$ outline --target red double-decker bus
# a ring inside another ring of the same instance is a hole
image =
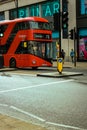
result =
[[[13,68],[18,67],[18,68],[20,67],[24,68],[25,67],[31,67],[35,69],[42,66],[52,66],[52,33],[50,29],[50,26],[47,20],[43,18],[39,17],[28,17],[24,18],[21,18],[13,20],[9,20],[0,22],[0,28],[4,34],[0,35],[0,54],[2,54],[4,61],[4,67],[9,67]]]

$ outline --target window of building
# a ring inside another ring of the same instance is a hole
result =
[[[4,12],[0,12],[0,21],[5,20],[5,16]]]

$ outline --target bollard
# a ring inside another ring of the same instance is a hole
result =
[[[62,73],[63,67],[63,58],[57,58],[57,69],[60,75]]]

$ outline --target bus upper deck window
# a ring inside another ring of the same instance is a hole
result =
[[[35,29],[41,29],[46,30],[50,30],[50,24],[46,22],[37,22],[31,21],[30,24],[30,28]]]
[[[38,23],[33,21],[31,21],[30,24],[30,28],[34,29],[38,29]]]

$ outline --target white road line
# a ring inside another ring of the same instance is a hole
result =
[[[32,114],[28,112],[24,111],[23,110],[13,106],[11,106],[9,107],[17,111],[29,116],[40,121],[45,122],[45,120],[39,117]]]
[[[71,80],[66,80],[54,82],[52,82],[41,84],[30,86],[18,88],[5,90],[1,90],[0,93],[5,93],[15,91],[27,89],[38,87],[50,85],[55,84],[64,83],[73,81],[73,79],[69,79]]]
[[[61,127],[65,128],[69,128],[75,130],[87,130],[82,128],[81,128],[68,125],[61,124],[50,122],[46,122],[46,124],[48,124]]]
[[[15,72],[16,73],[9,73],[11,72],[7,73],[11,75],[24,76],[29,76],[36,77],[36,74],[28,74],[24,73],[23,75],[23,73],[19,73]]]
[[[16,107],[12,106],[10,106],[10,108],[15,110],[19,112],[29,116],[40,121],[45,123],[49,125],[56,126],[64,128],[69,128],[75,130],[85,130],[85,129],[73,126],[61,124],[52,122],[48,122],[44,119],[30,113]]]
[[[8,105],[6,104],[0,104],[0,106],[4,107],[8,107]]]

